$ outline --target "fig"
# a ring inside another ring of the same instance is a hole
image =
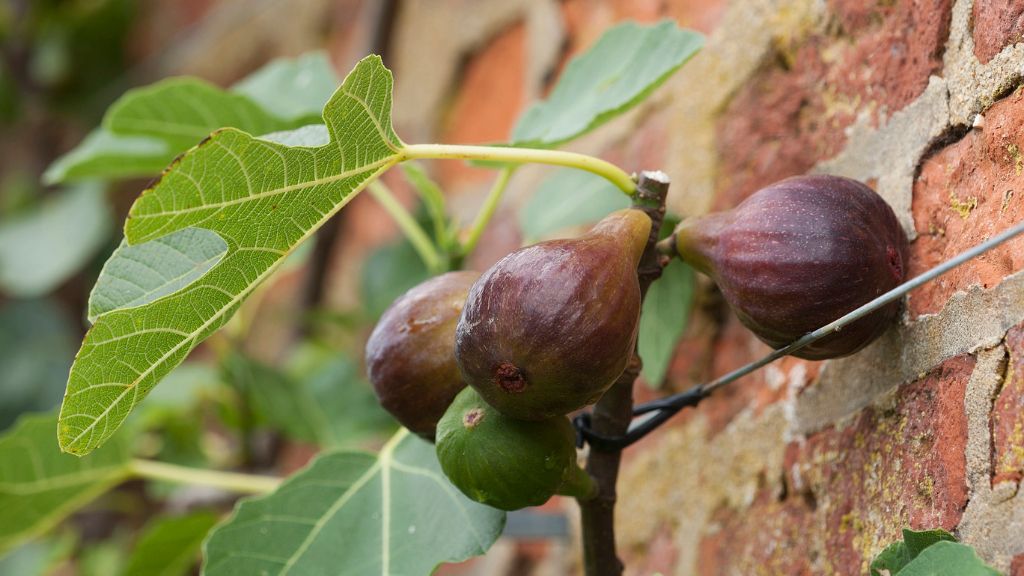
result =
[[[365,356],[368,375],[381,405],[409,430],[430,441],[434,438],[436,424],[459,391],[465,387],[454,357],[455,329],[470,288],[479,276],[478,272],[458,271],[439,275],[416,286],[397,299],[384,313],[375,327],[366,345]]]
[[[585,499],[596,494],[596,486],[591,477],[576,464],[575,429],[564,415],[541,421],[523,421],[505,416],[486,403],[473,388],[465,388],[456,398],[438,424],[436,451],[442,469],[454,485],[472,500],[503,510],[513,510],[542,504],[556,493]]]
[[[732,210],[685,220],[675,230],[675,247],[680,257],[713,279],[742,323],[773,348],[780,348],[851,311],[903,282],[908,240],[890,206],[869,187],[852,179],[827,175],[809,175],[790,178],[761,189]],[[794,353],[798,357],[815,360],[845,356],[858,351],[883,333],[899,313],[900,305],[895,302]]]
[[[486,271],[472,287],[456,330],[455,356],[466,383],[476,389],[486,402],[504,414],[518,419],[541,420],[561,416],[597,401],[624,370],[635,346],[641,298],[636,269],[651,229],[651,220],[643,211],[628,209],[612,213],[579,238],[547,241],[512,252]]]

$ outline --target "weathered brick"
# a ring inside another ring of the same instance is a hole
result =
[[[913,216],[918,238],[912,243],[909,274],[913,276],[985,240],[1024,219],[1024,127],[1024,94],[1018,91],[994,105],[985,113],[983,127],[969,132],[965,137],[943,149],[924,162],[913,188]],[[988,289],[998,285],[1007,275],[1024,268],[1024,240],[1017,239],[975,259],[913,292],[909,299],[911,316],[939,311],[954,293],[976,284]]]
[[[1024,554],[1015,556],[1012,560],[1010,567],[1009,576],[1024,576]]]
[[[1009,331],[1006,338],[1006,345],[1009,352],[1009,358],[1004,381],[993,405],[991,420],[993,449],[993,485],[1005,481],[1019,483],[1024,475],[1024,324]]]
[[[972,10],[974,49],[975,56],[983,63],[987,63],[1006,46],[1021,41],[1024,36],[1024,3],[1020,0],[975,0]]]
[[[951,1],[931,0],[924,2],[865,3],[852,0],[832,0],[834,26],[799,41],[780,40],[775,59],[749,81],[728,106],[719,127],[718,149],[721,163],[717,209],[734,205],[758,188],[785,177],[806,172],[818,161],[836,155],[846,142],[845,130],[859,115],[867,114],[877,122],[903,108],[923,92],[930,76],[942,69],[942,52],[949,29]]]
[[[965,445],[967,429],[963,397],[976,360],[969,355],[948,360],[926,376],[899,389],[891,405],[871,407],[862,411],[846,427],[826,429],[788,447],[784,464],[785,492],[780,497],[767,487],[759,492],[750,507],[743,510],[721,509],[712,520],[719,532],[705,537],[700,547],[701,574],[864,574],[868,562],[907,526],[917,529],[939,527],[951,530],[956,527],[967,501]]]

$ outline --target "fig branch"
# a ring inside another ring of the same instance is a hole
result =
[[[614,526],[614,509],[616,501],[616,484],[621,456],[621,447],[606,451],[592,444],[586,470],[595,480],[598,488],[597,497],[580,501],[585,574],[589,576],[620,575],[624,567],[616,554]],[[669,184],[668,176],[660,172],[643,172],[639,177],[633,199],[633,207],[642,210],[650,217],[652,225],[637,271],[642,301],[651,284],[661,276],[663,264],[656,247],[665,212],[665,201]],[[618,437],[626,433],[633,417],[633,386],[643,364],[635,348],[632,357],[625,371],[597,403],[590,418],[590,426],[595,433],[610,437]]]

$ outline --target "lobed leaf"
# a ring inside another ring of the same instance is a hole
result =
[[[111,106],[104,118],[103,127],[116,135],[143,136],[156,138],[167,143],[172,150],[180,152],[193,146],[216,129],[224,127],[235,127],[256,134],[263,134],[290,128],[293,124],[269,113],[246,96],[225,91],[205,81],[189,76],[166,79],[145,87],[130,90]]]
[[[72,368],[60,416],[58,436],[62,450],[85,455],[108,439],[145,395],[200,342],[224,325],[255,287],[275,270],[282,260],[367,184],[401,159],[402,144],[390,125],[392,75],[377,56],[368,56],[357,65],[323,110],[331,142],[321,147],[292,147],[257,138],[234,128],[219,130],[172,165],[155,185],[143,193],[130,210],[125,232],[128,245],[145,243],[187,228],[202,228],[214,232],[228,244],[226,254],[199,279],[179,291],[137,307],[114,310],[100,316],[86,336]]]
[[[118,179],[151,175],[159,173],[177,153],[165,142],[152,137],[142,136],[123,136],[115,135],[105,128],[99,127],[94,130],[74,149],[55,160],[44,172],[42,180],[47,185],[93,178]]]
[[[578,137],[638,104],[644,99],[702,47],[704,38],[697,32],[679,28],[669,19],[653,25],[645,25],[629,22],[611,28],[586,52],[570,61],[547,100],[533,105],[520,118],[513,131],[512,140],[518,146],[553,147]]]
[[[86,458],[78,458],[60,453],[52,440],[56,419],[52,414],[24,416],[12,429],[0,437],[0,509],[4,510],[4,522],[0,523],[0,553],[51,528],[63,519],[127,477],[130,454],[127,444],[123,439],[116,440]]]
[[[503,530],[505,513],[471,501],[450,484],[441,471],[432,445],[403,430],[396,435],[377,457],[365,453],[345,451],[323,454],[270,495],[242,501],[228,521],[214,529],[205,545],[204,576],[226,576],[258,574],[276,576],[330,573],[337,576],[375,574],[428,574],[441,562],[457,562],[485,552]]]
[[[256,135],[296,128],[321,121],[320,114],[339,82],[325,54],[317,51],[294,60],[278,59],[244,79],[228,91],[193,77],[171,78],[127,92],[108,110],[102,127],[95,130],[77,147],[51,164],[44,175],[44,181],[49,184],[90,178],[113,179],[157,174],[177,155],[195,145],[214,130],[224,127],[233,127]]]

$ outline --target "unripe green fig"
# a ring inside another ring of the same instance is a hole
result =
[[[554,494],[562,494],[585,499],[594,495],[596,490],[593,480],[576,465],[575,431],[568,419],[563,416],[541,421],[524,421],[505,416],[489,405],[470,387],[458,395],[438,424],[436,452],[443,471],[453,484],[471,499],[505,511],[543,504]]]
[[[543,242],[511,253],[485,272],[472,288],[456,330],[456,358],[464,378],[492,406],[510,417],[538,421],[561,416],[597,401],[624,370],[635,345],[641,299],[637,273],[637,265],[651,230],[651,219],[642,211],[627,208],[607,216],[583,237]]]
[[[676,251],[683,259],[713,279],[742,323],[773,348],[780,348],[829,323],[900,284],[904,280],[907,240],[902,228],[890,206],[868,186],[851,179],[826,175],[809,175],[790,178],[761,189],[732,210],[685,220],[675,230]],[[882,334],[898,315],[901,304],[895,302],[794,353],[798,357],[815,360],[839,357],[855,353]]]
[[[416,286],[397,299],[382,315],[366,344],[365,357],[368,375],[381,405],[409,430],[428,440],[433,440],[437,423],[454,398],[465,386],[454,357],[455,329],[470,288],[479,276],[478,272],[458,271],[439,275]]]

